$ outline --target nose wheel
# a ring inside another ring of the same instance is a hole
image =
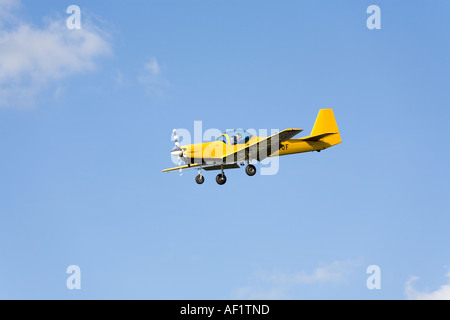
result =
[[[257,171],[255,166],[250,164],[248,165],[247,166],[245,170],[248,176],[253,176],[255,175]]]
[[[221,173],[220,175],[219,173],[216,177],[216,182],[220,185],[224,185],[226,183],[227,179],[225,175]]]

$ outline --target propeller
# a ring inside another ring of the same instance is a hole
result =
[[[175,148],[171,151],[171,155],[175,157],[178,157],[178,165],[181,166],[181,164],[183,156],[183,151],[180,147],[179,143],[179,139],[175,129],[174,129],[172,134],[174,142],[175,142]],[[180,177],[182,174],[182,169],[179,169]]]

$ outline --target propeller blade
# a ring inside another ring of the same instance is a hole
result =
[[[175,141],[175,145],[178,149],[179,147],[179,139],[176,132],[176,129],[174,129],[173,132],[173,140]]]
[[[179,142],[179,138],[176,132],[176,129],[173,129],[172,135],[175,143],[175,148],[171,151],[171,155],[177,157],[178,157],[178,164],[180,168],[181,167],[183,154],[183,150],[180,147]],[[181,168],[179,169],[180,177],[182,174],[182,169]]]

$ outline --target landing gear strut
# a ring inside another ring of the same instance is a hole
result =
[[[255,175],[257,171],[255,166],[250,164],[248,165],[247,166],[245,170],[247,175],[249,176],[253,176]]]

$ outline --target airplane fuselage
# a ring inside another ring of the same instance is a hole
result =
[[[226,157],[224,155],[235,154],[245,150],[248,146],[266,138],[252,137],[246,144],[234,145],[226,144],[220,141],[216,141],[198,144],[194,144],[180,147],[182,148],[184,154],[183,159],[186,163],[193,164],[199,163],[207,165],[210,164],[224,164],[235,163],[236,161],[235,157]],[[302,139],[292,139],[279,143],[279,148],[277,147],[275,152],[268,152],[267,157],[281,156],[307,152],[320,151],[342,142],[341,141],[339,134],[329,136],[317,141],[305,141]],[[259,160],[257,153],[255,156],[243,155],[244,159],[241,161]]]

